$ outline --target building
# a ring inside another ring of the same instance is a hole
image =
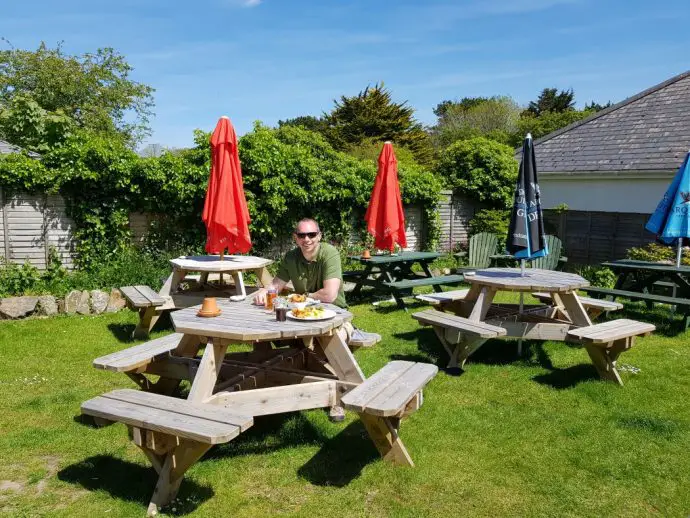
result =
[[[569,210],[559,214],[547,210],[547,220],[565,242],[570,263],[592,263],[623,257],[627,249],[653,240],[654,236],[644,230],[644,225],[664,193],[690,147],[690,71],[688,71],[535,141],[534,145],[543,207],[549,209],[566,204]]]

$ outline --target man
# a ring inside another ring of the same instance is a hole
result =
[[[293,235],[297,247],[286,254],[275,277],[270,285],[258,291],[254,299],[256,304],[265,304],[266,289],[274,288],[278,294],[291,280],[296,293],[302,293],[313,299],[326,303],[330,303],[343,308],[347,307],[344,294],[340,256],[336,248],[330,244],[320,242],[322,237],[318,223],[310,218],[304,218],[297,223]]]

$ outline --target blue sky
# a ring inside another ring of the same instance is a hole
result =
[[[471,96],[509,95],[522,105],[534,99],[544,87],[573,88],[579,105],[591,100],[616,102],[690,68],[690,33],[687,29],[690,5],[686,0],[641,1],[631,0],[239,0],[158,1],[34,0],[27,2],[7,0],[1,8],[0,35],[19,48],[33,49],[43,40],[51,46],[63,40],[66,52],[81,53],[108,46],[117,49],[135,68],[131,78],[154,87],[156,104],[150,142],[176,147],[191,145],[193,128],[213,129],[219,115],[229,115],[240,135],[250,130],[255,119],[273,125],[280,119],[328,111],[339,95],[354,95],[368,85],[383,80],[398,101],[407,100],[423,123],[434,123],[433,107],[442,100]]]

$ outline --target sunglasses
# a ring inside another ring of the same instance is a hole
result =
[[[311,240],[312,239],[316,238],[318,236],[319,232],[296,232],[295,235],[300,239],[304,239],[308,236]]]

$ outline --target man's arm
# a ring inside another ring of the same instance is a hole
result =
[[[338,295],[341,281],[338,277],[324,280],[324,287],[316,292],[308,294],[308,296],[321,302],[328,303],[334,302]]]
[[[287,284],[287,282],[276,276],[268,286],[260,289],[255,293],[254,298],[254,303],[258,305],[265,305],[266,298],[266,294],[269,289],[275,289],[277,293],[280,293]]]

